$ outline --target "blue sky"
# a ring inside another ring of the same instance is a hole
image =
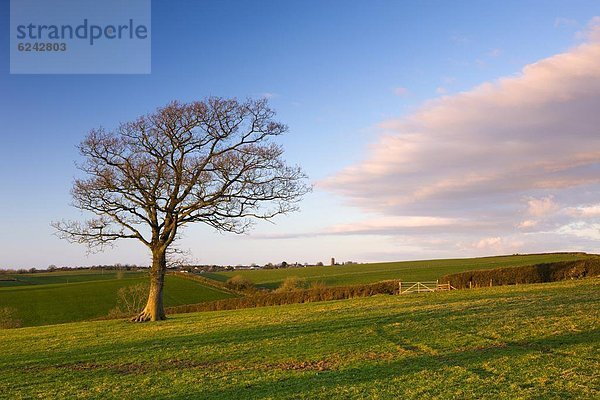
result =
[[[199,263],[245,264],[287,261],[314,262],[330,259],[373,261],[554,250],[592,250],[597,247],[595,221],[564,217],[593,210],[597,184],[589,180],[576,186],[546,188],[521,186],[518,191],[500,194],[492,201],[499,207],[485,211],[485,216],[517,213],[516,198],[536,219],[525,216],[494,230],[472,231],[460,224],[479,216],[444,209],[444,203],[430,202],[430,209],[412,207],[388,209],[377,201],[394,195],[363,184],[384,178],[360,174],[376,155],[394,158],[392,154],[381,154],[382,138],[404,134],[385,123],[414,117],[442,97],[451,98],[487,82],[519,75],[525,66],[564,53],[593,40],[586,33],[593,18],[600,15],[600,4],[596,1],[205,1],[152,1],[152,72],[148,75],[9,75],[9,35],[2,35],[0,50],[4,56],[0,69],[0,106],[1,134],[0,157],[0,218],[6,227],[0,231],[0,267],[45,267],[49,265],[86,265],[98,263],[147,263],[147,252],[138,243],[128,243],[100,254],[86,255],[85,249],[52,237],[51,220],[81,217],[70,205],[69,189],[77,171],[73,165],[78,157],[75,146],[90,129],[101,126],[108,128],[146,113],[172,100],[191,101],[212,95],[241,98],[267,96],[290,131],[282,140],[289,162],[301,164],[317,187],[303,202],[301,213],[277,219],[275,225],[259,223],[250,235],[238,236],[218,234],[206,227],[195,226],[187,230],[181,243]],[[386,174],[395,191],[419,191],[414,177],[394,170]],[[467,200],[471,210],[490,203],[472,189]],[[0,24],[9,31],[9,1],[2,1]],[[435,171],[421,165],[429,183],[435,180]],[[354,192],[359,190],[377,197],[371,202]],[[403,230],[408,225],[429,228],[415,232]],[[587,100],[597,105],[598,96]],[[572,234],[576,229],[589,235]],[[538,231],[519,229],[534,226]]]

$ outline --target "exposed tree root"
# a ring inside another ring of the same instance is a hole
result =
[[[145,322],[152,321],[167,320],[166,316],[163,311],[157,315],[153,318],[153,314],[145,310],[139,314],[131,319],[130,321],[133,322]]]

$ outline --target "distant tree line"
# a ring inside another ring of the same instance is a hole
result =
[[[324,266],[324,262],[318,262],[314,264],[294,262],[295,263],[289,263],[285,261],[278,263],[274,263],[270,262],[263,265],[262,266],[254,263],[249,265],[224,266],[222,265],[184,265],[174,266],[169,269],[181,272],[185,271],[188,272],[220,272],[250,269],[275,269],[296,268],[300,268],[312,266]],[[350,261],[340,263],[336,263],[335,266],[352,265],[359,264],[356,262]]]
[[[314,264],[294,262],[290,263],[283,261],[279,263],[274,263],[270,262],[263,265],[259,265],[254,263],[249,265],[219,265],[215,264],[207,265],[174,265],[167,269],[181,272],[185,271],[190,273],[203,271],[204,272],[222,272],[247,269],[270,269],[301,268],[311,266],[324,266],[324,262],[318,262]],[[9,269],[7,268],[0,269],[0,275],[17,274],[28,274],[44,272],[70,271],[93,270],[118,270],[131,271],[146,270],[150,268],[149,266],[144,266],[133,264],[123,264],[117,263],[113,265],[72,266],[63,266],[49,265],[46,269],[30,268]],[[352,265],[357,264],[357,262],[351,261],[347,261],[342,263],[336,263],[335,266]]]
[[[34,267],[30,268],[9,269],[5,268],[0,269],[0,275],[17,274],[25,274],[42,273],[64,271],[101,270],[133,271],[144,270],[150,268],[147,266],[141,266],[134,264],[120,264],[118,263],[113,265],[103,265],[81,266],[72,267],[70,266],[63,266],[59,267],[55,265],[48,266],[47,269],[38,269]]]
[[[439,283],[450,283],[454,288],[461,289],[505,285],[541,283],[600,276],[600,257],[591,257],[583,260],[565,261],[514,267],[507,267],[488,270],[475,270],[446,275],[439,279]]]

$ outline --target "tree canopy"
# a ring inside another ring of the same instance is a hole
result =
[[[204,101],[188,103],[173,102],[133,121],[121,124],[112,132],[99,128],[91,131],[78,147],[84,160],[78,166],[84,176],[75,180],[72,190],[73,206],[91,213],[93,217],[85,221],[64,221],[53,223],[59,236],[70,241],[101,249],[119,239],[135,239],[147,246],[153,255],[151,287],[148,304],[137,320],[163,319],[162,288],[166,266],[166,253],[184,226],[194,223],[203,223],[221,231],[245,233],[255,219],[269,220],[276,216],[297,210],[298,200],[311,189],[305,182],[306,176],[300,167],[287,165],[283,158],[283,148],[270,139],[287,132],[286,126],[274,120],[275,114],[265,99],[241,101],[233,99],[210,98]]]

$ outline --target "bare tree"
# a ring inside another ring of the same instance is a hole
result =
[[[204,223],[220,231],[245,233],[254,219],[269,220],[275,216],[297,210],[297,201],[311,189],[305,183],[305,175],[300,168],[285,165],[282,147],[273,143],[270,138],[286,133],[286,126],[273,120],[275,114],[264,99],[241,102],[234,99],[210,98],[206,100],[185,104],[174,102],[132,122],[121,124],[114,132],[101,129],[92,130],[78,147],[84,161],[77,166],[86,176],[75,180],[72,190],[73,206],[94,214],[93,218],[84,222],[64,221],[53,223],[58,235],[70,241],[101,249],[121,239],[133,239],[145,244],[152,254],[149,295],[146,306],[133,321],[164,320],[163,287],[168,251],[183,227],[192,223]]]

